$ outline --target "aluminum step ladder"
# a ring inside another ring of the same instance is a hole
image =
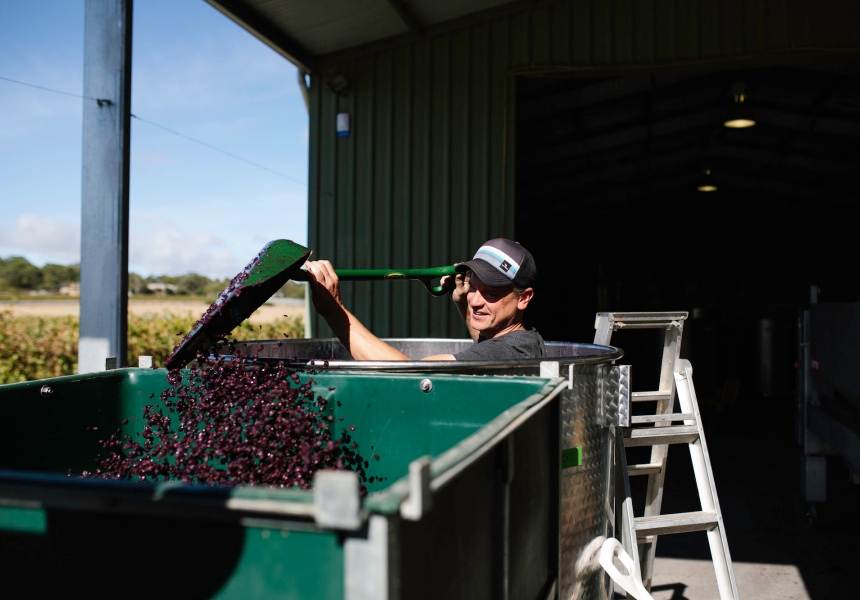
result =
[[[630,403],[657,402],[654,414],[637,415],[633,404],[617,430],[616,483],[616,499],[624,499],[616,504],[616,521],[622,547],[640,566],[640,573],[646,589],[650,592],[657,539],[661,535],[706,531],[721,599],[726,600],[739,598],[724,526],[692,378],[692,366],[688,360],[680,358],[680,349],[686,312],[615,312],[596,314],[594,344],[610,345],[612,334],[622,329],[664,329],[664,338],[658,390],[630,393]],[[688,444],[701,507],[700,511],[672,514],[661,514],[669,445]],[[643,516],[634,516],[629,480],[630,476],[648,476],[648,481]],[[627,465],[626,448],[651,446],[651,455],[648,463]],[[675,413],[674,398],[677,392],[681,412]]]

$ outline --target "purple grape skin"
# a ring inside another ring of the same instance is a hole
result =
[[[309,488],[318,469],[352,469],[359,474],[362,493],[366,493],[365,463],[347,429],[335,440],[328,422],[333,418],[325,415],[326,399],[312,392],[313,378],[303,379],[280,362],[273,366],[257,363],[258,348],[250,364],[240,351],[226,357],[208,358],[197,352],[198,367],[190,368],[186,379],[179,368],[167,371],[168,386],[161,393],[162,408],[148,405],[143,410],[140,442],[118,430],[103,442],[95,473],[84,472],[83,475],[125,480],[176,481],[216,485],[256,485]]]

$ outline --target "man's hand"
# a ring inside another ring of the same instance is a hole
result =
[[[327,259],[318,261],[309,261],[305,263],[308,276],[308,283],[316,310],[327,320],[344,310],[339,291],[339,279],[331,263]]]
[[[451,296],[452,300],[458,307],[462,306],[466,306],[467,300],[467,294],[470,288],[469,283],[471,272],[464,273],[456,273],[452,281],[452,276],[446,275],[440,279],[440,285],[444,288],[450,289]]]
[[[470,337],[475,341],[477,340],[479,333],[472,328],[468,302],[468,293],[470,289],[471,270],[464,273],[456,273],[452,280],[451,276],[446,276],[440,279],[440,284],[444,287],[449,287],[451,291],[451,298],[455,305],[469,332]]]

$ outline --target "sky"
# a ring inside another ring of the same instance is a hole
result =
[[[129,272],[145,276],[197,274],[219,279],[233,278],[269,241],[285,238],[307,246],[308,116],[298,83],[296,67],[202,0],[136,0],[133,4],[131,130],[129,234]],[[48,263],[68,265],[80,262],[82,143],[83,88],[84,17],[85,0],[0,0],[0,257],[22,256],[38,267]]]

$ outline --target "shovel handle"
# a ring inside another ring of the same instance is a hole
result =
[[[335,272],[339,279],[356,281],[405,279],[420,280],[429,293],[434,296],[441,296],[447,294],[449,290],[439,285],[432,285],[435,280],[447,275],[453,275],[457,272],[454,265],[440,267],[417,269],[403,269],[399,270],[383,269],[336,269]],[[307,281],[307,273],[302,269],[293,278],[297,280]]]

